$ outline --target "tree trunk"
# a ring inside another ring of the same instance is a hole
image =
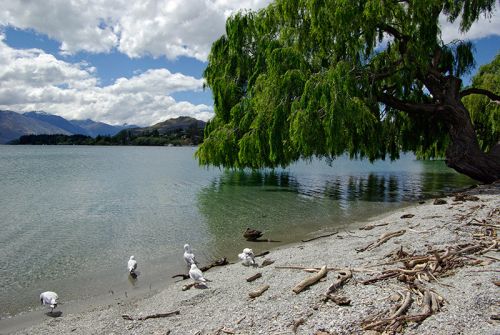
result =
[[[494,150],[488,154],[481,151],[473,125],[468,111],[465,106],[460,102],[459,89],[460,82],[448,82],[448,86],[444,98],[445,105],[447,110],[445,118],[447,123],[451,142],[446,151],[446,162],[447,166],[478,181],[485,183],[491,183],[500,180],[500,155],[496,154]]]

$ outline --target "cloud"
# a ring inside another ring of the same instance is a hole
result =
[[[446,43],[459,39],[462,40],[473,40],[493,36],[500,36],[500,15],[498,10],[494,10],[491,17],[480,17],[478,21],[473,24],[470,29],[465,34],[460,32],[459,25],[460,19],[458,19],[453,23],[447,22],[444,16],[440,16],[441,32],[442,40]]]
[[[112,85],[100,86],[94,68],[85,63],[73,64],[59,60],[39,49],[16,50],[6,45],[0,34],[0,109],[9,109],[19,111],[42,110],[71,119],[84,119],[89,118],[114,124],[125,124],[150,125],[172,117],[183,115],[205,120],[213,116],[212,106],[204,105],[195,105],[188,102],[177,102],[169,94],[182,91],[198,91],[202,89],[203,80],[177,73],[172,73],[166,69],[153,69],[129,78],[119,78]]]
[[[242,8],[257,9],[266,6],[270,0],[152,0],[131,1],[125,0],[91,0],[85,1],[46,0],[42,1],[6,1],[0,10],[0,25],[9,25],[23,29],[33,29],[61,42],[60,49],[61,54],[73,54],[80,51],[86,51],[95,53],[108,52],[115,48],[130,57],[140,57],[145,55],[162,56],[172,59],[182,56],[192,57],[202,61],[206,60],[212,42],[224,33],[225,21],[228,15]]]

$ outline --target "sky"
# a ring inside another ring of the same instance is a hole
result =
[[[91,119],[112,124],[130,124],[145,126],[179,116],[189,116],[206,121],[213,117],[213,101],[210,90],[203,90],[203,74],[211,44],[224,33],[225,21],[231,14],[244,9],[257,10],[269,4],[270,0],[45,0],[0,0],[0,109],[21,112],[36,110],[58,115],[68,119]],[[490,62],[500,50],[500,7],[491,18],[482,18],[465,36],[459,33],[457,26],[443,21],[442,37],[445,42],[455,39],[470,39],[475,43],[477,67]],[[465,77],[465,83],[469,82],[471,77]]]

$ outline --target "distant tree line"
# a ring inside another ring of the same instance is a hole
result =
[[[164,146],[168,145],[175,146],[180,146],[197,145],[203,142],[203,130],[194,126],[184,129],[176,129],[167,133],[160,134],[159,130],[145,131],[139,131],[131,129],[125,129],[113,136],[98,136],[94,138],[84,135],[65,135],[59,134],[45,135],[23,135],[18,139],[11,142],[10,144],[25,145],[124,145],[147,146]]]

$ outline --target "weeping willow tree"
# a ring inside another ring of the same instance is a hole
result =
[[[451,22],[458,20],[462,31],[466,32],[474,22],[491,14],[495,5],[495,0],[294,0],[277,0],[266,8],[256,12],[240,12],[226,21],[226,34],[213,43],[204,77],[214,96],[215,116],[205,129],[205,139],[196,154],[200,164],[239,168],[283,167],[301,158],[322,157],[332,158],[347,153],[351,158],[396,159],[400,152],[413,152],[420,158],[445,157],[447,165],[464,174],[483,182],[492,182],[500,178],[500,155],[482,150],[498,145],[498,120],[481,114],[491,112],[487,109],[471,114],[485,122],[486,132],[476,132],[471,115],[462,101],[465,96],[479,94],[496,101],[500,100],[499,96],[483,87],[463,89],[461,77],[474,67],[473,46],[470,42],[456,41],[446,44],[441,39],[440,16]]]

